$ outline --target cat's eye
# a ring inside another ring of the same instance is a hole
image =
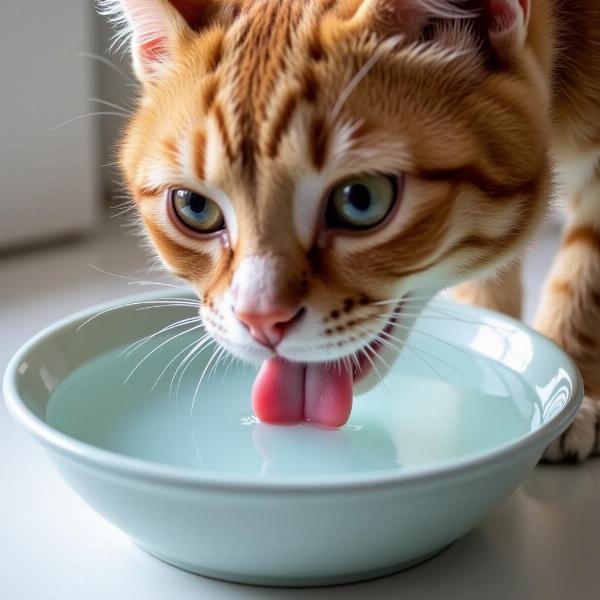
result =
[[[331,192],[329,196],[325,216],[327,227],[360,231],[372,228],[383,222],[391,211],[397,199],[398,191],[397,177],[378,174],[371,174],[352,177],[338,184]]]
[[[204,234],[212,234],[225,228],[225,223],[223,213],[217,204],[212,200],[205,196],[186,189],[177,189],[170,192],[170,201],[172,205],[174,216],[180,223],[197,233]]]

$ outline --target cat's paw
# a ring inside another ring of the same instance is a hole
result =
[[[566,462],[577,463],[585,460],[595,454],[600,454],[600,404],[586,397],[583,402],[573,422],[566,431],[549,446],[542,459],[546,462]]]

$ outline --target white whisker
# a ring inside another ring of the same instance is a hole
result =
[[[149,341],[153,339],[157,336],[168,331],[193,323],[202,321],[201,317],[195,316],[178,321],[168,325],[153,333],[142,338],[131,344],[121,352],[119,356],[129,356],[139,349]]]
[[[217,356],[225,349],[221,347],[221,348],[216,348],[211,357],[205,366],[194,392],[190,409],[190,414],[193,414],[193,411],[198,392],[206,374],[209,368],[214,361]]]
[[[154,308],[169,307],[173,306],[171,301],[177,301],[177,299],[162,300],[158,300],[132,302],[121,304],[107,308],[98,312],[78,326],[76,330],[78,332],[84,327],[96,319],[112,311],[135,306],[146,305],[150,305]],[[180,306],[179,304],[175,304],[175,306]]]
[[[181,350],[169,361],[165,367],[161,372],[159,376],[155,381],[151,388],[151,391],[155,391],[154,390],[163,376],[169,368],[175,361],[175,360],[185,352],[198,343],[198,340],[194,340],[193,342],[186,346]]]
[[[192,350],[186,357],[175,372],[172,378],[169,393],[169,397],[171,397],[172,387],[178,372],[181,369],[177,383],[175,394],[175,404],[178,404],[179,393],[181,384],[184,376],[188,369],[197,357],[201,355],[201,353],[212,345],[216,343],[216,339],[210,338],[205,340],[194,348]]]
[[[184,289],[184,286],[174,284],[170,283],[150,281],[148,280],[143,280],[129,276],[119,274],[105,270],[97,266],[92,264],[88,264],[89,267],[103,274],[122,279],[130,281],[133,284],[147,285],[148,284],[173,288]],[[198,305],[202,304],[198,299]],[[183,298],[179,300],[183,300]]]
[[[78,56],[95,60],[105,65],[123,77],[133,83],[133,79],[124,71],[118,67],[111,61],[105,57],[101,55],[91,52],[84,51],[76,53]]]
[[[433,371],[439,378],[444,380],[447,384],[448,383],[448,379],[444,376],[427,361],[423,357],[416,353],[414,348],[410,347],[407,346],[406,349],[414,355]]]
[[[133,112],[129,109],[123,107],[112,102],[97,98],[91,97],[87,99],[91,102],[102,104],[121,111],[126,114],[133,115]]]
[[[50,128],[49,131],[52,132],[62,127],[79,120],[96,116],[116,116],[122,118],[128,119],[130,115],[119,112],[111,111],[98,111],[100,112],[95,112],[77,116],[66,120]]]
[[[384,44],[381,44],[373,54],[357,72],[348,83],[342,91],[338,99],[331,112],[331,119],[334,123],[339,116],[343,107],[353,92],[360,83],[368,74],[380,59],[389,51],[390,47],[394,47],[405,38],[401,35],[398,35],[388,38]]]
[[[150,352],[143,357],[136,365],[127,377],[123,383],[127,383],[139,367],[152,355],[157,351],[168,343],[182,336],[190,333],[202,327],[202,325],[198,325],[187,330],[179,333],[173,336],[162,342]]]

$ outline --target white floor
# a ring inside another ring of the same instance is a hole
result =
[[[305,598],[307,591],[252,588],[204,579],[168,566],[145,554],[83,503],[60,479],[39,447],[15,426],[0,402],[0,598],[8,600],[164,599]],[[600,597],[600,459],[578,467],[537,467],[525,483],[484,523],[435,559],[401,574],[363,584],[310,591],[312,598],[395,598],[442,599],[465,598],[550,600],[568,598],[591,599]],[[0,372],[19,345],[44,326],[76,310],[119,296],[141,291],[124,280],[95,271],[90,265],[127,276],[157,278],[147,274],[146,262],[135,240],[114,224],[94,238],[0,258]],[[548,231],[526,262],[526,319],[530,321],[538,290],[557,240],[556,232]]]

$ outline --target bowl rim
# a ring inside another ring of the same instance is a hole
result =
[[[500,319],[530,336],[537,342],[551,346],[561,354],[572,381],[572,393],[565,406],[537,429],[493,449],[459,458],[395,470],[376,471],[350,476],[343,474],[329,476],[325,479],[294,478],[274,480],[262,480],[248,476],[210,473],[131,457],[91,445],[57,430],[33,413],[21,398],[17,388],[18,370],[27,355],[41,342],[106,309],[127,309],[132,302],[157,299],[165,296],[164,289],[117,298],[73,313],[44,328],[23,344],[8,362],[3,379],[4,399],[10,413],[20,426],[46,447],[76,462],[110,474],[155,484],[209,490],[235,490],[247,492],[262,492],[343,491],[356,488],[365,489],[429,481],[468,474],[483,468],[501,464],[542,443],[548,444],[571,423],[583,399],[583,383],[581,375],[573,360],[555,343],[518,320],[494,311],[477,307],[460,307],[469,312],[476,312],[481,321]],[[182,287],[182,291],[170,292],[175,296],[183,296],[193,291]]]

